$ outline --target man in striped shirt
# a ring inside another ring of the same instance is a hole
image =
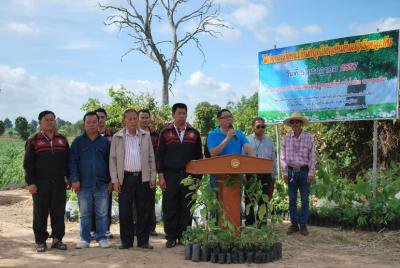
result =
[[[284,123],[292,128],[293,131],[287,134],[281,146],[281,160],[282,170],[285,182],[288,184],[289,196],[289,209],[291,221],[291,225],[286,234],[292,234],[299,231],[303,235],[308,235],[308,231],[306,225],[308,220],[309,208],[309,186],[315,174],[316,154],[316,148],[314,139],[312,135],[301,130],[309,121],[296,111],[292,116],[286,119]],[[297,213],[297,191],[300,190],[301,202],[301,212],[299,216]]]
[[[134,237],[134,216],[133,203],[136,207],[137,218],[136,235],[138,240],[136,246],[147,249],[153,249],[149,242],[151,203],[152,190],[156,184],[156,176],[155,161],[153,147],[149,133],[142,131],[138,126],[138,114],[136,110],[129,109],[123,113],[124,128],[116,133],[112,138],[110,154],[110,173],[112,181],[114,185],[114,189],[119,195],[119,210],[121,249],[128,249],[133,247]]]

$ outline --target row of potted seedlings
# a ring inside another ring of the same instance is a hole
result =
[[[254,263],[268,263],[282,258],[282,243],[277,241],[278,236],[275,230],[265,227],[261,228],[249,227],[243,228],[239,235],[227,229],[213,228],[208,232],[203,228],[192,228],[187,229],[184,235],[185,247],[184,255],[186,260],[190,260],[194,262],[209,262],[223,264]]]
[[[400,216],[398,216],[386,223],[375,223],[368,217],[366,217],[361,221],[356,218],[349,220],[343,220],[339,218],[335,217],[328,217],[321,215],[317,213],[310,213],[309,218],[309,225],[329,227],[340,227],[344,229],[359,229],[369,231],[379,231],[383,229],[394,230],[400,230]]]

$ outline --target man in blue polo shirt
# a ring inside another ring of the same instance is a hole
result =
[[[247,138],[242,131],[234,129],[232,125],[233,123],[233,117],[231,113],[228,109],[221,109],[217,114],[217,120],[220,126],[213,130],[208,133],[207,144],[211,157],[232,154],[241,154],[243,150],[246,154],[252,156],[256,156]],[[217,179],[215,176],[211,176],[210,181],[212,188],[217,188]]]
[[[241,154],[243,149],[246,154],[252,156],[256,156],[246,136],[239,130],[235,130],[232,125],[233,123],[233,117],[231,113],[228,109],[221,109],[217,114],[217,120],[220,126],[214,130],[208,133],[207,144],[208,148],[210,152],[211,156],[219,156],[231,154]]]

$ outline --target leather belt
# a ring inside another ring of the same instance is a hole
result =
[[[296,172],[305,171],[309,171],[309,167],[307,165],[297,168],[289,166],[288,169],[291,170],[295,171]]]
[[[130,176],[137,177],[141,176],[142,172],[141,171],[135,172],[124,171],[124,175]]]

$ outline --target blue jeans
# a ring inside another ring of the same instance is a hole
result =
[[[289,206],[290,218],[292,224],[307,224],[308,220],[309,212],[309,185],[307,181],[308,171],[301,170],[299,171],[295,171],[292,169],[288,169],[288,174]],[[301,205],[301,212],[298,216],[297,209],[297,193],[298,189],[300,191]]]
[[[106,239],[106,233],[109,219],[108,219],[107,215],[109,198],[108,185],[103,183],[98,183],[96,187],[90,188],[81,188],[78,194],[78,198],[80,214],[80,237],[82,241],[90,242],[91,238],[90,233],[92,225],[92,214],[94,209],[95,213],[96,225],[96,241]]]

